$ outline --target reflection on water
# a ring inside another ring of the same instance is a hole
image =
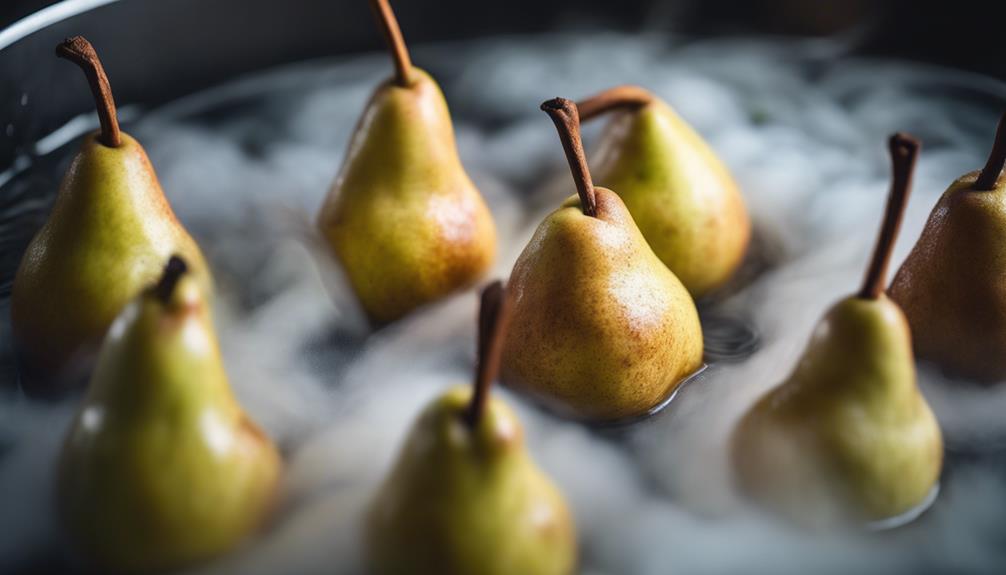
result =
[[[757,351],[759,344],[759,339],[755,326],[741,319],[734,317],[718,315],[714,312],[702,314],[702,325],[706,358],[709,362],[714,363],[722,361],[742,361]]]

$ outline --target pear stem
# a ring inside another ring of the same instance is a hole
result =
[[[920,142],[911,136],[901,133],[896,133],[889,138],[889,148],[892,164],[893,176],[882,225],[870,263],[858,296],[864,299],[877,299],[884,290],[888,265],[910,192],[914,167],[920,147]]]
[[[577,106],[573,101],[563,98],[555,98],[541,104],[541,110],[545,111],[554,122],[564,149],[580,199],[581,209],[584,214],[596,218],[596,196],[581,140],[579,117]]]
[[[653,102],[654,96],[644,88],[632,85],[621,85],[601,92],[587,99],[577,103],[580,121],[587,121],[612,110],[622,109],[631,110],[637,110]]]
[[[93,46],[83,36],[74,36],[63,41],[56,49],[56,55],[72,62],[80,67],[84,72],[86,76],[95,101],[101,127],[100,142],[108,147],[118,147],[122,144],[120,128],[118,124],[115,104],[107,76]]]
[[[478,327],[478,338],[477,361],[473,395],[463,415],[464,420],[471,428],[475,428],[481,419],[488,401],[489,389],[498,372],[505,331],[509,320],[509,307],[502,282],[497,280],[485,287],[481,293]]]
[[[154,294],[162,303],[167,304],[169,301],[180,278],[187,272],[188,267],[185,261],[177,255],[173,255],[166,264],[158,283],[153,287]]]
[[[409,87],[412,82],[412,65],[410,55],[402,34],[397,20],[388,0],[371,0],[370,4],[381,28],[392,56],[395,69],[395,83],[402,87]]]
[[[1006,113],[1004,113],[998,124],[994,144],[986,164],[979,175],[972,188],[977,191],[988,191],[994,189],[1006,163]]]

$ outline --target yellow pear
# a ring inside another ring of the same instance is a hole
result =
[[[583,156],[576,105],[567,99],[554,99],[541,106],[555,121],[573,174],[578,196],[573,196],[543,221],[514,265],[509,287],[515,298],[513,323],[504,342],[503,365],[504,379],[559,412],[578,419],[611,420],[644,415],[667,399],[684,379],[701,367],[703,354],[702,332],[695,304],[684,286],[654,253],[641,234],[619,196],[609,189],[594,187]]]
[[[185,256],[199,285],[209,294],[212,282],[200,249],[174,216],[142,146],[132,138],[120,131],[107,78],[92,46],[79,35],[60,44],[56,54],[79,65],[87,75],[96,100],[102,130],[87,137],[62,182],[51,215],[29,245],[15,277],[11,299],[12,330],[20,362],[22,386],[31,394],[48,395],[62,391],[68,384],[85,380],[103,336],[121,309],[145,287],[154,281],[173,252]]]
[[[822,525],[883,520],[907,513],[926,501],[934,491],[942,466],[943,447],[940,427],[917,385],[911,335],[903,312],[883,292],[887,266],[910,189],[910,179],[919,143],[905,135],[894,135],[890,143],[895,176],[880,235],[861,290],[833,306],[818,325],[797,366],[787,380],[762,397],[742,418],[733,435],[732,456],[739,487],[764,505],[802,524]]]
[[[474,388],[453,387],[424,410],[410,432],[396,464],[369,509],[365,534],[366,558],[371,575],[570,575],[575,569],[577,553],[575,526],[562,495],[528,455],[519,421],[503,402],[489,397],[489,389],[498,369],[502,334],[507,322],[507,304],[501,282],[494,282],[483,293],[479,324],[479,356]]]
[[[367,316],[377,325],[394,321],[421,306],[474,283],[489,268],[495,255],[495,229],[489,209],[465,171],[457,152],[450,115],[441,89],[427,73],[413,67],[397,24],[386,0],[371,0],[390,44],[396,66],[396,76],[381,85],[372,97],[353,136],[343,166],[318,216],[318,227],[343,268]]]
[[[744,260],[751,233],[751,224],[740,190],[726,167],[701,137],[667,103],[638,86],[619,86],[600,93],[578,104],[582,122],[610,112],[617,112],[607,127],[592,166],[593,179],[601,185],[616,191],[654,252],[674,273],[697,300],[726,284]]]
[[[195,277],[187,274],[184,260],[171,258],[158,284],[140,294],[116,319],[105,342],[86,397],[70,429],[60,457],[58,480],[59,511],[72,541],[95,566],[114,572],[151,572],[184,566],[231,549],[261,524],[275,503],[282,462],[270,439],[249,419],[233,396],[222,362],[207,303]]]

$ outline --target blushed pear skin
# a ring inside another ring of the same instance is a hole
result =
[[[162,297],[154,288],[143,293],[124,309],[109,331],[86,396],[70,428],[60,456],[57,483],[58,507],[64,528],[72,543],[93,566],[114,573],[148,573],[192,565],[234,548],[262,525],[275,505],[283,462],[271,441],[243,411],[231,392],[202,290],[194,276],[184,275]]]
[[[751,236],[751,223],[740,189],[727,168],[698,133],[662,100],[636,86],[620,86],[602,93],[579,105],[593,116],[609,109],[615,113],[605,130],[591,164],[594,182],[618,193],[653,251],[674,273],[697,300],[723,287],[734,275],[743,262]]]
[[[917,242],[896,274],[890,288],[891,297],[903,308],[912,328],[915,350],[919,357],[934,362],[952,374],[987,382],[1006,380],[1006,269],[1006,251],[1003,247],[1006,236],[1006,179],[1002,175],[1003,154],[1006,147],[1006,114],[997,131],[996,143],[985,170],[964,175],[953,183],[937,202]]]
[[[596,187],[597,217],[582,214],[578,198],[572,197],[544,220],[515,264],[509,286],[515,297],[512,325],[504,342],[503,379],[558,412],[576,419],[606,421],[641,416],[667,398],[683,380],[703,366],[703,341],[698,312],[686,289],[649,248],[617,193]]]

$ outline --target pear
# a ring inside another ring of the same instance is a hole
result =
[[[593,186],[583,153],[575,103],[558,97],[541,105],[556,124],[579,192],[543,221],[513,267],[509,288],[515,296],[513,324],[505,340],[502,364],[505,382],[524,390],[554,410],[577,419],[614,420],[645,415],[668,398],[685,378],[701,367],[703,359],[702,331],[694,302],[680,281],[658,258],[643,237],[622,200],[611,190]]]
[[[726,167],[703,140],[668,104],[638,86],[619,86],[600,93],[578,104],[580,119],[585,121],[609,112],[617,113],[607,126],[592,164],[592,174],[596,182],[617,192],[653,251],[674,272],[696,300],[724,286],[743,262],[751,234],[751,224],[740,190]]]
[[[328,246],[340,262],[367,316],[376,326],[389,323],[420,307],[476,282],[494,260],[496,239],[494,224],[485,202],[463,168],[457,152],[450,115],[439,85],[425,72],[413,67],[397,24],[387,0],[371,0],[395,58],[396,74],[375,91],[353,135],[343,166],[318,215],[317,224]]]
[[[913,343],[919,357],[937,363],[950,372],[981,381],[1006,381],[1006,262],[1006,251],[1002,248],[1006,230],[1006,178],[1001,177],[1006,156],[1006,114],[999,123],[993,149],[983,170],[964,175],[951,184],[934,207],[918,241],[896,274],[890,288],[890,296],[903,308],[913,332]]]
[[[479,325],[479,349],[474,391],[468,387],[454,387],[431,403],[417,419],[392,470],[367,511],[365,533],[367,572],[376,575],[516,575],[570,575],[575,568],[577,553],[575,526],[561,494],[529,457],[519,422],[506,404],[488,395],[499,364],[501,337],[507,323],[507,303],[502,285],[497,281],[483,291]]]
[[[802,524],[821,526],[888,519],[917,509],[934,491],[942,466],[942,435],[937,421],[917,386],[909,326],[899,306],[883,294],[886,271],[908,194],[919,142],[900,134],[890,139],[894,178],[879,238],[861,291],[834,304],[816,328],[795,370],[784,382],[759,399],[739,422],[732,437],[732,456],[739,487],[769,508]]]
[[[58,465],[58,504],[67,532],[87,558],[104,569],[116,572],[147,572],[184,566],[230,549],[261,524],[274,504],[282,463],[273,443],[246,415],[232,395],[201,286],[180,258],[172,257],[157,285],[143,292],[125,308],[108,332],[86,397],[69,430]]]
[[[86,137],[62,182],[51,215],[26,249],[14,281],[11,305],[12,330],[21,366],[22,385],[30,394],[51,395],[64,390],[69,384],[85,380],[101,340],[112,322],[126,304],[156,278],[172,253],[181,254],[190,264],[195,278],[207,294],[211,289],[211,279],[199,248],[174,216],[141,144],[120,130],[108,81],[97,55],[87,40],[79,36],[68,39],[57,47],[57,55],[78,64],[86,73],[96,100],[102,130]]]

